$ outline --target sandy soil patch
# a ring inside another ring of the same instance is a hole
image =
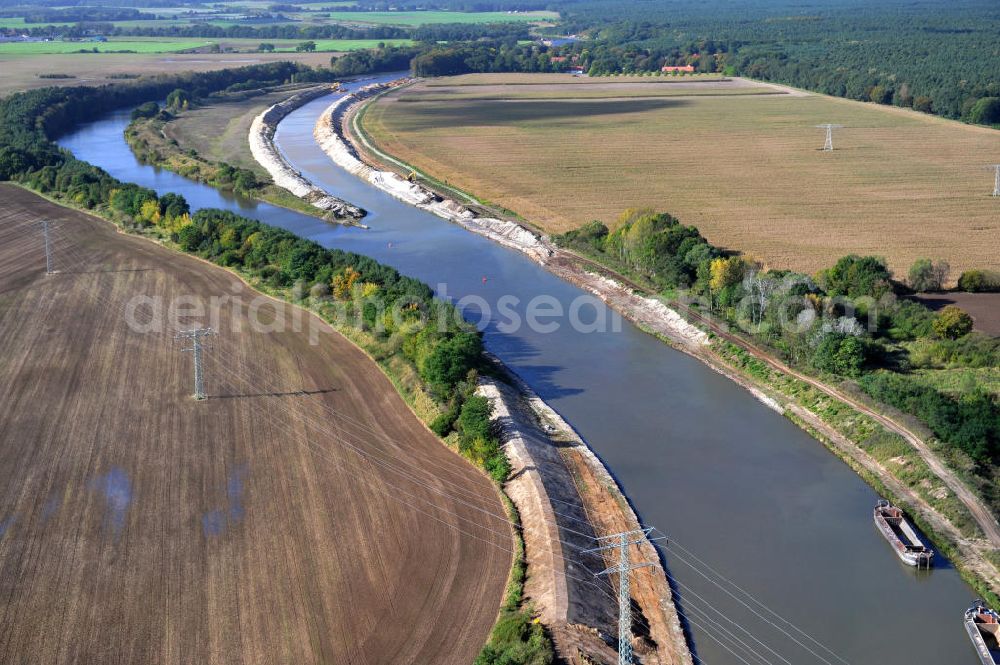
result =
[[[595,546],[595,536],[639,528],[637,519],[605,467],[568,424],[519,380],[515,387],[484,378],[478,391],[494,402],[494,418],[503,433],[505,450],[514,468],[505,489],[521,513],[528,565],[526,600],[533,603],[553,637],[559,655],[573,665],[616,661],[617,603],[614,581],[593,576],[613,563],[612,558],[581,552]],[[658,566],[635,571],[632,580],[633,598],[637,608],[633,630],[635,649],[645,664],[690,664],[691,658],[672,601],[672,595],[657,554],[648,541],[634,549],[634,557],[657,562]]]

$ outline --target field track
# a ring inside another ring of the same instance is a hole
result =
[[[491,482],[428,433],[371,359],[339,335],[324,333],[314,347],[305,332],[253,332],[232,304],[223,305],[220,328],[206,356],[206,401],[191,400],[191,357],[169,333],[135,333],[123,317],[125,301],[138,294],[169,298],[243,293],[245,303],[255,296],[229,273],[135,237],[118,234],[109,224],[45,201],[16,187],[0,186],[0,558],[0,663],[211,663],[462,664],[472,663],[496,617],[510,565],[511,538],[506,523],[490,516],[504,511]],[[46,276],[38,224],[41,218],[53,222],[57,274]],[[183,328],[206,324],[197,318],[181,322]]]

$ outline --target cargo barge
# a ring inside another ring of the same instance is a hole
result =
[[[918,569],[931,567],[934,552],[923,544],[912,525],[908,521],[901,509],[884,500],[879,500],[874,510],[874,522],[887,541],[891,544],[897,555],[903,562]]]
[[[978,600],[965,612],[964,622],[967,632],[976,650],[982,665],[1000,665],[1000,616],[994,611],[986,607],[982,601]]]

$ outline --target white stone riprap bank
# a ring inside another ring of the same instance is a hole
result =
[[[271,106],[253,120],[249,134],[249,141],[251,152],[256,160],[268,171],[275,184],[286,189],[321,210],[327,211],[334,220],[346,223],[355,223],[365,215],[365,211],[339,198],[332,196],[306,179],[285,160],[272,142],[278,123],[291,112],[311,100],[336,90],[336,86],[319,86],[302,92]]]
[[[361,160],[350,143],[343,136],[342,121],[345,114],[353,105],[385,90],[400,85],[401,81],[365,86],[354,93],[337,100],[326,109],[315,125],[314,136],[318,144],[334,162],[349,172],[365,180],[394,197],[421,209],[458,224],[471,231],[490,238],[498,243],[525,253],[540,262],[552,255],[552,248],[535,234],[516,223],[488,217],[478,217],[473,212],[454,200],[443,198],[433,192],[390,171],[377,170]]]
[[[670,339],[681,348],[692,352],[708,343],[708,335],[660,301],[634,292],[623,284],[586,270],[573,261],[559,260],[565,253],[545,238],[512,221],[476,216],[473,212],[457,202],[443,197],[390,171],[379,170],[361,160],[345,134],[344,121],[348,111],[361,101],[408,81],[404,80],[368,85],[333,102],[321,115],[314,128],[314,138],[332,161],[357,177],[364,179],[398,199],[462,226],[507,247],[523,252],[561,277],[586,289],[639,325]]]

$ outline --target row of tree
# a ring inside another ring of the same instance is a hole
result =
[[[1000,21],[990,3],[979,0],[958,0],[944,9],[930,5],[915,7],[904,0],[888,0],[875,6],[860,0],[830,0],[823,8],[806,13],[792,0],[752,0],[736,5],[720,0],[677,6],[597,0],[552,0],[527,7],[554,9],[562,14],[558,31],[582,36],[549,52],[522,43],[530,37],[523,22],[431,24],[414,27],[385,26],[305,25],[289,22],[267,25],[192,25],[149,27],[100,25],[111,35],[317,40],[334,38],[365,39],[412,38],[423,44],[421,59],[414,64],[419,74],[432,76],[475,71],[558,71],[563,65],[551,62],[551,55],[566,56],[593,75],[660,71],[663,66],[690,65],[697,71],[736,74],[783,83],[852,99],[897,105],[981,124],[1000,124],[1000,84],[994,75],[1000,64],[1000,54],[994,44]],[[498,4],[442,1],[419,7],[457,10]],[[43,10],[44,17],[78,16],[82,9]],[[110,21],[128,10],[108,9],[91,17]],[[373,10],[379,3],[358,3],[357,11]],[[33,29],[49,35],[55,28]]]
[[[117,18],[125,10],[90,8],[86,10],[74,8],[25,17],[27,22],[40,24],[29,27],[0,28],[0,33],[25,34],[35,37],[85,38],[91,36],[238,39],[278,39],[301,40],[340,39],[360,40],[381,39],[408,39],[429,44],[444,42],[473,41],[483,39],[519,41],[532,39],[528,25],[523,22],[479,23],[434,23],[410,27],[386,25],[376,26],[354,26],[338,24],[320,25],[289,20],[278,17],[266,24],[202,22],[178,25],[171,22],[142,25],[116,24],[111,21],[142,20],[156,19],[155,15],[130,15],[126,18]]]
[[[117,107],[137,104],[136,116],[153,116],[161,111],[149,100],[166,97],[169,105],[183,105],[204,95],[249,80],[287,81],[302,68],[290,63],[275,63],[231,70],[164,77],[138,83],[98,88],[81,87],[33,90],[0,100],[0,178],[15,180],[45,194],[106,215],[128,227],[162,235],[188,251],[225,266],[233,268],[276,289],[320,299],[319,308],[341,308],[349,321],[355,321],[414,367],[431,396],[445,406],[446,416],[435,422],[435,428],[443,437],[456,430],[460,450],[501,482],[510,470],[490,425],[488,410],[471,398],[475,373],[485,363],[480,335],[464,323],[451,305],[436,300],[427,286],[367,257],[324,247],[288,232],[223,210],[201,210],[192,216],[186,200],[172,192],[159,197],[153,190],[117,180],[108,173],[57,148],[51,137]]]
[[[722,251],[708,243],[695,227],[685,226],[669,215],[646,210],[628,210],[619,218],[613,232],[598,220],[555,238],[557,243],[595,258],[624,274],[640,278],[666,294],[682,288],[700,306],[741,330],[788,362],[821,374],[853,379],[891,374],[892,379],[871,378],[860,383],[872,396],[919,416],[944,441],[957,445],[986,471],[1000,460],[1000,420],[995,398],[973,386],[958,396],[944,393],[907,372],[914,367],[1000,367],[1000,340],[972,332],[973,319],[959,308],[951,305],[936,313],[906,296],[916,290],[940,290],[949,277],[945,262],[918,259],[908,273],[908,283],[897,282],[881,257],[849,255],[813,276],[788,271],[771,270],[749,257]]]

